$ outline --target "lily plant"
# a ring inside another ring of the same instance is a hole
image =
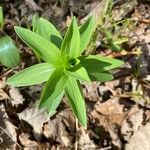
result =
[[[41,58],[44,62],[34,65],[25,69],[9,78],[7,81],[8,84],[17,87],[34,85],[39,84],[46,82],[45,86],[42,92],[40,100],[38,104],[39,108],[46,108],[49,113],[52,114],[55,112],[60,103],[62,99],[64,94],[65,94],[70,105],[75,115],[83,126],[87,127],[87,121],[86,108],[82,90],[81,82],[84,81],[90,82],[93,81],[98,81],[102,82],[107,81],[113,79],[113,76],[108,71],[122,65],[124,63],[121,61],[116,59],[104,57],[99,55],[92,55],[86,56],[82,55],[87,47],[91,37],[96,24],[94,18],[90,17],[82,26],[78,26],[77,21],[74,16],[65,34],[64,39],[52,23],[40,17],[37,21],[36,26],[34,26],[34,32],[28,29],[16,26],[14,27],[17,34],[34,52],[37,56]]]

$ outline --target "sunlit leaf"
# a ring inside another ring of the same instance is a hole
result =
[[[64,93],[63,91],[62,93],[55,98],[50,100],[46,100],[42,105],[44,107],[45,107],[49,114],[50,115],[54,115],[52,114],[56,113],[56,110],[60,103],[63,97]]]
[[[13,67],[18,65],[20,61],[20,57],[19,52],[13,41],[9,36],[5,36],[5,37],[0,38],[0,61],[4,66],[9,67]]]
[[[94,27],[96,23],[95,22],[94,17],[89,17],[89,19],[81,26],[79,32],[80,30],[80,38],[81,36],[80,43],[80,54],[86,49],[91,38],[92,34],[94,30]]]
[[[23,70],[14,75],[10,78],[7,80],[7,84],[18,87],[25,86],[40,84],[48,80],[48,79],[54,70],[54,69],[50,64],[46,63],[39,63],[41,64],[34,65]]]
[[[65,57],[69,58],[69,59],[78,57],[80,53],[80,39],[79,28],[77,24],[76,18],[73,18],[71,22],[70,26],[69,26],[64,38],[63,42],[62,43],[61,50],[61,54],[64,59],[64,57],[67,58]]]
[[[80,65],[78,65],[75,67],[67,71],[66,73],[70,76],[82,81],[85,81],[90,82],[90,79],[88,75],[87,71],[83,66],[79,64]]]
[[[59,48],[61,47],[62,38],[59,32],[52,23],[51,23],[45,19],[41,18],[39,20],[38,18],[37,25],[37,30],[36,32],[43,37],[46,38],[46,39],[54,44]]]
[[[75,115],[78,119],[81,124],[86,127],[87,126],[87,122],[86,111],[85,103],[82,92],[79,82],[76,81],[76,79],[70,77],[67,82],[67,85],[65,91],[66,95],[68,99],[68,101],[70,104]]]
[[[51,64],[56,65],[60,63],[60,52],[58,48],[53,44],[49,42],[44,38],[37,34],[31,31],[21,27],[17,27],[16,25],[15,30],[16,32],[21,39],[31,48],[32,48],[33,51],[44,60],[47,62],[49,62]]]
[[[86,67],[84,68],[88,71],[87,72],[91,73],[92,72],[101,72],[113,69],[118,67],[122,65],[123,65],[123,61],[118,60],[113,58],[104,57],[99,55],[91,55],[87,57],[81,57],[79,58],[83,67]]]
[[[64,88],[65,88],[68,77],[63,71],[63,67],[62,69],[61,67],[56,69],[55,70],[52,74],[47,82],[43,91],[41,97],[39,105],[39,107],[47,107],[48,104],[48,107],[54,107],[50,105],[54,103],[50,101],[52,101],[63,92]]]

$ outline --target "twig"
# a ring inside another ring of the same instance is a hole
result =
[[[75,150],[78,150],[78,137],[77,132],[78,134],[78,127],[79,129],[78,124],[78,120],[77,117],[75,122],[76,124],[76,137],[75,146]]]
[[[0,126],[1,129],[11,138],[13,142],[15,142],[17,146],[21,149],[22,149],[22,148],[17,142],[13,140],[12,136],[2,127]]]

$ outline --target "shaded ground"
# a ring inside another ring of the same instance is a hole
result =
[[[84,95],[86,100],[88,116],[88,129],[83,129],[77,122],[64,98],[56,114],[50,118],[42,111],[38,112],[35,106],[36,101],[39,99],[43,85],[34,86],[22,88],[17,88],[6,86],[6,78],[19,71],[38,62],[37,61],[31,50],[24,45],[17,37],[13,29],[14,25],[30,26],[32,17],[35,14],[46,18],[56,25],[63,34],[72,14],[76,16],[81,23],[89,13],[99,17],[101,15],[105,1],[80,0],[50,0],[23,0],[14,1],[8,0],[0,0],[0,5],[3,5],[6,23],[4,27],[4,32],[12,37],[16,42],[21,54],[21,62],[20,66],[12,69],[8,69],[0,65],[0,116],[1,120],[0,125],[0,149],[19,149],[23,148],[30,149],[84,149],[82,150],[104,149],[149,150],[150,148],[150,1],[128,1],[116,0],[113,8],[111,12],[111,16],[112,20],[110,22],[110,17],[106,17],[104,25],[97,28],[96,32],[98,36],[96,41],[97,45],[94,51],[89,49],[88,53],[94,53],[117,58],[125,61],[125,64],[120,68],[113,71],[115,80],[104,83],[95,83],[89,84],[83,83]],[[112,52],[111,47],[108,43],[105,43],[105,35],[102,31],[102,27],[106,30],[111,28],[116,25],[112,32],[113,38],[127,37],[128,41],[120,45],[124,51],[118,52]]]

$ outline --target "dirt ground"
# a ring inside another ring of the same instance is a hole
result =
[[[6,34],[12,37],[18,47],[21,57],[21,62],[19,66],[14,68],[9,69],[1,65],[0,66],[0,149],[12,149],[41,150],[60,150],[64,149],[87,150],[146,150],[150,150],[150,0],[114,0],[114,4],[110,13],[112,22],[106,15],[103,26],[106,30],[114,26],[112,33],[114,38],[122,36],[129,39],[120,46],[124,49],[120,52],[112,51],[110,47],[104,42],[105,36],[101,29],[101,26],[97,27],[96,34],[97,32],[96,46],[90,53],[99,54],[110,57],[117,58],[125,62],[123,66],[111,72],[114,76],[114,80],[104,83],[94,82],[91,84],[83,83],[84,97],[85,97],[88,117],[88,125],[86,130],[80,126],[73,114],[64,97],[62,102],[54,116],[50,117],[43,111],[38,111],[36,107],[36,103],[40,97],[41,92],[44,84],[40,85],[20,88],[11,87],[6,84],[6,79],[17,72],[38,62],[32,52],[16,35],[13,28],[16,25],[26,27],[31,25],[32,16],[36,14],[45,18],[52,22],[63,34],[72,16],[75,15],[80,23],[89,16],[89,14],[99,18],[102,14],[104,6],[106,2],[105,0],[16,0],[0,0],[0,4],[4,9],[5,23],[4,30],[0,35]]]

